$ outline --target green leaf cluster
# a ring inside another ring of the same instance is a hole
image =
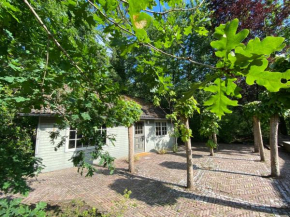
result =
[[[29,217],[45,217],[46,215],[45,209],[47,205],[46,203],[42,202],[37,203],[35,207],[36,208],[30,208],[29,205],[23,204],[21,204],[22,199],[15,199],[8,201],[10,200],[4,199],[0,199],[0,216],[7,217],[14,217],[18,216]]]

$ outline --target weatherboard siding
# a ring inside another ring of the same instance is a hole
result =
[[[173,126],[169,121],[165,122],[167,123],[167,135],[160,136],[156,136],[155,123],[155,122],[159,122],[158,121],[151,120],[149,121],[145,121],[145,132],[146,152],[157,150],[159,150],[163,148],[169,150],[171,150],[173,147],[175,140],[173,137],[170,137],[170,134],[173,130]]]
[[[50,138],[50,132],[55,132],[59,130],[55,125],[57,119],[50,117],[40,117],[37,132],[37,136],[35,156],[41,158],[42,162],[45,167],[42,172],[47,172],[62,169],[73,167],[73,164],[70,160],[72,156],[77,152],[75,151],[67,150],[67,145],[68,139],[66,139],[66,143],[55,151],[55,146],[61,141],[61,137],[68,136],[69,132],[69,128],[60,131],[59,137],[53,143]],[[112,128],[107,128],[107,135],[114,135],[116,140],[113,145],[107,138],[107,144],[104,148],[104,151],[109,151],[110,155],[116,158],[127,157],[128,153],[128,128],[124,127],[116,127]],[[89,152],[93,150],[89,148],[85,150],[87,154],[87,158],[89,161]]]

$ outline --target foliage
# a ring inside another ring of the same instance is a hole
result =
[[[244,109],[244,113],[248,116],[246,117],[253,118],[251,117],[255,116],[259,118],[261,118],[265,113],[264,108],[263,110],[263,106],[261,102],[262,101],[255,101],[248,103],[243,106]]]
[[[167,149],[163,147],[159,149],[157,149],[157,153],[162,155],[167,153]]]
[[[176,143],[174,144],[172,149],[173,153],[177,153],[178,151],[178,144]]]
[[[63,205],[62,203],[60,207],[56,206],[55,205],[55,209],[50,211],[51,210],[47,209],[46,214],[46,216],[55,216],[68,217],[72,216],[85,217],[90,217],[101,216],[101,214],[97,212],[97,209],[93,207],[93,208],[88,205],[83,201],[79,200],[73,200],[68,203],[64,204]],[[53,205],[52,208],[54,207]]]
[[[234,82],[237,79],[230,77],[239,76],[246,77],[247,84],[252,85],[256,82],[258,84],[265,87],[268,91],[275,92],[279,91],[282,88],[288,88],[288,80],[290,76],[290,69],[283,73],[266,71],[268,64],[267,58],[274,52],[280,51],[285,45],[283,43],[284,39],[280,37],[267,37],[261,41],[257,38],[250,40],[246,45],[241,43],[248,36],[249,31],[245,29],[236,34],[239,22],[237,18],[225,24],[221,25],[215,29],[215,35],[216,41],[211,42],[211,46],[216,49],[215,55],[220,58],[216,66],[219,69],[217,74],[220,77],[215,79],[214,86],[204,87],[204,91],[209,91],[216,94],[211,96],[211,98],[205,102],[205,106],[209,106],[209,110],[216,114],[220,117],[226,113],[231,113],[227,106],[237,106],[238,102],[236,100],[232,100],[228,97],[235,97],[240,98],[241,96],[239,92],[240,90]],[[284,78],[287,82],[282,82]]]
[[[132,193],[132,191],[127,189],[124,190],[123,197],[123,198],[118,201],[115,201],[113,207],[112,206],[112,211],[108,212],[109,213],[102,214],[102,217],[119,216],[123,216],[127,209],[131,206],[135,206],[135,205],[130,203],[130,197]]]
[[[217,145],[213,140],[209,139],[206,144],[206,146],[212,149],[217,147]]]
[[[139,119],[140,106],[133,102],[128,102],[119,96],[121,89],[117,82],[114,82],[112,69],[106,47],[101,43],[104,34],[95,28],[97,23],[95,14],[88,1],[58,1],[54,0],[44,1],[31,1],[31,5],[51,34],[49,35],[38,22],[32,12],[24,1],[11,0],[1,3],[6,7],[0,7],[0,41],[1,45],[0,62],[0,105],[6,105],[18,112],[29,113],[32,108],[53,111],[58,118],[58,127],[62,129],[68,126],[76,128],[83,135],[82,141],[96,146],[91,154],[93,159],[99,158],[104,165],[112,169],[112,158],[102,151],[103,142],[98,133],[97,129],[104,125],[108,127],[123,125],[127,127]],[[84,155],[81,151],[74,156],[73,162],[82,169],[88,168],[88,175],[93,175],[93,170],[90,164],[85,162]],[[56,149],[64,144],[65,138],[62,138],[60,143],[56,145]],[[57,138],[59,133],[55,132],[52,138]]]
[[[174,122],[174,126],[175,134],[177,135],[179,134],[183,142],[187,141],[192,137],[192,133],[191,129],[187,128],[185,125],[184,121],[193,115],[196,110],[199,114],[199,110],[200,111],[197,105],[197,101],[192,97],[184,101],[178,100],[174,106],[174,111],[172,114],[168,114],[166,117],[170,119]]]
[[[201,125],[199,130],[200,134],[206,137],[212,136],[214,134],[218,134],[219,128],[219,120],[217,116],[213,113],[209,112],[205,110],[201,114]]]
[[[26,179],[35,176],[42,168],[41,160],[35,157],[31,139],[31,133],[27,127],[27,124],[29,127],[29,122],[24,122],[26,121],[15,116],[15,110],[11,110],[6,107],[2,106],[0,109],[1,118],[0,123],[0,190],[6,192],[26,194],[29,190],[29,187],[27,186]]]
[[[213,12],[212,17],[212,21],[217,25],[221,24],[236,18],[240,19],[240,29],[246,28],[251,30],[250,38],[259,37],[264,37],[267,35],[275,35],[284,29],[289,28],[289,15],[290,9],[289,1],[267,0],[269,1],[255,0],[238,0],[234,1],[228,0],[210,0],[209,3],[209,7]]]
[[[241,107],[236,107],[231,114],[227,114],[220,120],[219,125],[220,125],[219,136],[220,141],[227,143],[238,142],[246,142],[250,139],[252,138],[252,119],[250,119],[245,115],[243,109],[242,111]],[[263,130],[263,125],[262,128]]]
[[[28,205],[22,204],[21,205],[21,200],[23,199],[15,199],[8,201],[10,200],[4,199],[0,199],[0,216],[7,217],[14,217],[18,216],[27,217],[44,217],[46,216],[45,209],[47,205],[46,203],[42,202],[37,203],[35,207],[36,208],[31,209]]]

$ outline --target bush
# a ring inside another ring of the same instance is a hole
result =
[[[167,153],[167,149],[165,149],[164,147],[156,150],[158,154],[166,154]]]
[[[23,204],[21,204],[22,199],[15,199],[8,201],[10,200],[4,199],[0,199],[0,216],[7,217],[14,217],[18,216],[27,217],[42,217],[46,216],[45,209],[47,205],[47,204],[43,202],[38,202],[40,203],[36,204],[35,208],[31,209],[30,206]]]
[[[30,190],[26,182],[26,178],[33,177],[37,174],[36,173],[42,169],[42,167],[40,159],[35,157],[31,138],[32,130],[35,126],[26,118],[17,118],[14,112],[7,108],[3,106],[0,109],[0,178],[0,191],[4,191],[4,193],[18,193],[25,194]]]

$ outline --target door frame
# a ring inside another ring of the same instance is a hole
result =
[[[143,127],[144,125],[143,129],[144,127],[144,152],[139,152],[142,153],[146,152],[146,130],[145,126],[146,122],[145,120],[140,120],[136,122],[133,124],[133,132],[134,130],[133,137],[133,142],[134,150],[134,154],[138,154],[136,153],[135,152],[135,123],[139,122],[143,122]]]

